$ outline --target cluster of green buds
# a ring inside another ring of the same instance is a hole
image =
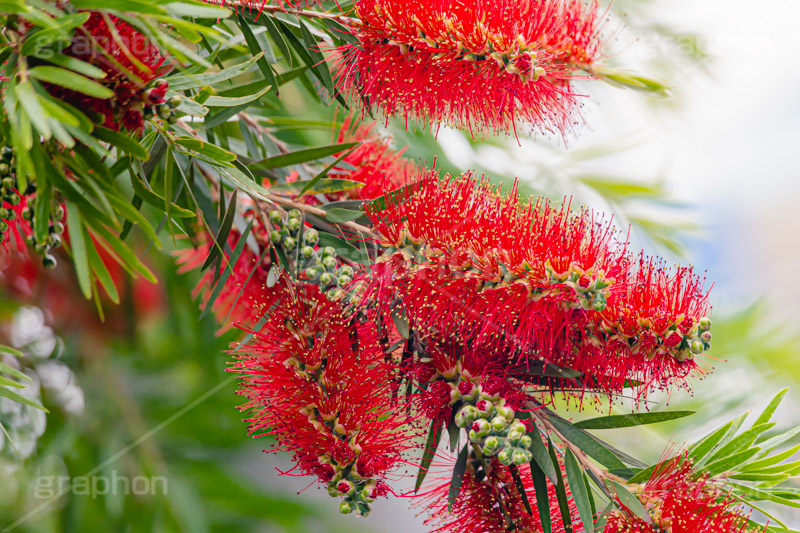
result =
[[[339,508],[341,514],[350,514],[354,512],[359,516],[366,517],[371,513],[371,503],[375,501],[377,494],[377,481],[372,478],[365,478],[356,472],[355,463],[350,463],[343,467],[327,456],[318,457],[320,464],[329,465],[333,468],[334,474],[327,486],[328,493],[331,497],[342,498]]]
[[[27,244],[35,250],[37,254],[42,256],[43,266],[48,269],[54,268],[57,265],[56,258],[49,252],[60,247],[62,243],[62,235],[65,229],[64,224],[60,221],[64,219],[65,212],[64,208],[56,198],[52,198],[48,213],[48,231],[46,237],[41,241],[37,240],[35,232],[27,237]],[[22,211],[22,217],[29,221],[32,227],[35,225],[35,219],[36,205],[39,200],[34,196],[29,199],[28,204]]]
[[[9,230],[9,221],[13,220],[15,216],[14,210],[6,207],[2,207],[4,202],[13,207],[17,205],[22,201],[17,189],[16,168],[15,170],[16,163],[12,148],[4,145],[0,150],[0,242],[2,242],[4,233]]]
[[[159,118],[173,125],[178,119],[176,109],[182,104],[182,99],[180,95],[174,94],[168,98],[164,98],[168,85],[167,81],[162,79],[155,82],[154,86],[144,91],[143,96],[144,104],[142,110],[142,118],[145,120],[151,120],[155,118]]]
[[[318,247],[320,239],[318,231],[312,228],[305,228],[300,210],[294,209],[288,212],[286,219],[278,210],[271,211],[269,215],[272,223],[281,229],[273,230],[270,234],[270,240],[276,246],[280,246],[287,256],[291,255],[297,262],[297,269],[305,276],[305,281],[318,284],[327,297],[332,300],[338,300],[344,296],[344,288],[353,280],[354,269],[348,265],[341,264],[335,249],[330,246]]]
[[[702,317],[697,322],[683,337],[683,339],[678,346],[678,350],[673,355],[679,362],[683,362],[707,351],[711,348],[712,335],[710,331],[712,324],[711,320],[707,317]],[[672,335],[677,334],[673,332]]]
[[[497,456],[499,461],[505,465],[520,465],[530,462],[532,455],[530,451],[532,443],[531,437],[527,435],[527,428],[523,423],[516,419],[514,410],[506,404],[504,399],[482,392],[480,385],[475,385],[468,394],[462,394],[462,400],[466,402],[459,410],[455,416],[455,423],[460,428],[468,430],[470,442],[480,447],[483,454],[488,457]]]
[[[594,272],[590,269],[585,271],[578,266],[573,264],[564,272],[558,272],[548,260],[544,263],[549,282],[570,286],[578,297],[578,305],[585,310],[603,311],[607,307],[609,288],[613,283],[614,279],[606,279],[602,271]]]

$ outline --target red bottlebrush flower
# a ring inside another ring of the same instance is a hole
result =
[[[339,131],[336,143],[362,142],[341,160],[353,168],[341,167],[334,168],[328,176],[364,183],[363,187],[337,195],[336,199],[372,199],[382,195],[385,191],[398,188],[409,183],[409,179],[416,171],[417,167],[402,156],[405,148],[395,152],[391,147],[391,138],[382,136],[375,130],[375,123],[364,123],[354,127],[350,118],[347,118]]]
[[[388,249],[384,259],[362,275],[363,299],[390,307],[399,296],[412,326],[424,337],[504,355],[493,362],[527,371],[532,359],[568,367],[584,373],[584,387],[615,392],[632,380],[641,380],[644,391],[654,385],[664,388],[681,382],[698,368],[691,355],[709,349],[711,338],[706,295],[702,292],[700,281],[686,268],[671,276],[653,260],[641,260],[637,269],[611,226],[596,222],[588,211],[571,212],[568,206],[555,206],[543,200],[522,205],[515,189],[507,196],[468,175],[441,179],[435,171],[422,172],[410,198],[390,198],[383,210],[372,206],[368,212],[382,245]]]
[[[529,467],[525,465],[518,468],[519,477],[529,502],[533,505],[533,513],[529,514],[509,468],[494,460],[489,461],[487,469],[475,456],[470,456],[458,495],[450,510],[448,506],[450,475],[444,475],[441,480],[435,480],[436,486],[420,496],[420,503],[427,506],[429,517],[425,523],[437,533],[494,533],[504,531],[519,533],[533,533],[542,531],[539,513],[535,506],[536,498]],[[554,488],[548,480],[548,494],[550,505],[552,531],[558,533],[565,531]],[[571,515],[577,519],[577,514],[573,500],[569,498]],[[585,531],[573,520],[572,532],[577,533]],[[454,464],[449,464],[451,472]]]
[[[316,476],[320,482],[327,483],[331,496],[345,496],[340,508],[343,513],[356,512],[367,515],[372,498],[388,493],[387,477],[399,463],[412,435],[402,427],[406,422],[392,397],[391,376],[394,368],[384,360],[375,324],[345,317],[338,304],[327,300],[314,286],[297,287],[287,286],[284,295],[261,329],[255,333],[253,344],[245,348],[231,371],[242,374],[240,393],[249,400],[242,408],[251,411],[250,430],[256,436],[272,435],[277,441],[276,448],[291,452],[301,474]]]
[[[597,1],[586,4],[580,0],[477,0],[469,3],[458,0],[434,0],[426,2],[399,2],[392,0],[359,0],[353,4],[359,20],[352,29],[359,42],[338,47],[334,68],[338,88],[364,103],[367,109],[377,108],[388,117],[401,115],[407,121],[417,119],[433,125],[444,123],[475,132],[516,131],[518,123],[528,123],[538,130],[567,130],[575,120],[578,97],[570,85],[602,55]]]
[[[98,82],[114,91],[114,95],[108,99],[93,98],[61,87],[48,85],[50,92],[56,97],[62,99],[84,111],[91,110],[101,116],[104,126],[118,131],[121,126],[134,131],[143,128],[144,105],[155,105],[163,103],[168,84],[164,79],[152,88],[148,88],[152,82],[166,73],[170,68],[156,46],[143,34],[127,23],[113,16],[92,12],[86,23],[77,29],[72,42],[64,53],[102,69],[107,75]]]
[[[761,532],[764,528],[754,529],[748,528],[748,517],[735,499],[709,480],[707,474],[699,474],[693,470],[691,462],[683,454],[665,461],[658,466],[648,481],[635,492],[651,517],[653,524],[649,524],[629,510],[620,502],[621,509],[610,513],[604,533],[656,533],[662,531],[669,531],[673,533],[750,533]]]

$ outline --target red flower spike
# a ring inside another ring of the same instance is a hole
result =
[[[339,495],[344,483],[353,483],[354,489],[342,503],[358,502],[358,511],[364,515],[369,510],[361,506],[374,496],[386,494],[388,477],[401,460],[401,453],[410,446],[411,433],[402,427],[406,422],[394,407],[391,382],[392,367],[384,359],[375,324],[369,321],[356,323],[342,315],[339,305],[329,301],[313,286],[297,288],[286,286],[284,296],[261,329],[254,333],[253,343],[244,349],[231,371],[241,374],[240,393],[249,400],[241,409],[251,411],[250,430],[256,436],[272,435],[277,441],[276,449],[283,449],[291,453],[301,474],[316,476],[321,482],[329,483],[334,495]]]
[[[571,86],[571,81],[587,76],[581,73],[601,57],[600,19],[596,0],[586,4],[580,0],[434,0],[426,2],[399,2],[392,0],[358,0],[353,4],[359,20],[351,30],[359,42],[335,48],[334,72],[339,89],[361,102],[371,112],[375,107],[388,117],[401,115],[406,122],[418,120],[435,127],[443,123],[478,133],[515,131],[519,123],[527,123],[542,131],[567,131],[575,121],[579,96]]]
[[[439,480],[433,480],[437,485],[420,496],[420,503],[427,506],[429,517],[425,522],[436,533],[494,533],[500,531],[516,533],[534,533],[542,531],[539,513],[535,505],[536,498],[530,471],[527,465],[518,468],[518,472],[528,500],[532,506],[532,514],[528,513],[509,468],[494,460],[488,463],[488,469],[471,456],[464,474],[460,490],[451,510],[447,508],[450,477],[445,475]],[[550,503],[552,532],[559,533],[565,531],[558,505],[555,489],[548,480],[548,495]],[[580,533],[584,531],[577,521],[577,511],[573,500],[569,498],[571,515],[574,519],[572,529],[573,533]],[[448,464],[450,472],[454,465]],[[568,497],[572,494],[567,488]]]
[[[329,196],[332,200],[345,199],[373,199],[383,194],[387,190],[392,190],[407,184],[418,167],[402,156],[405,148],[398,151],[392,150],[390,137],[380,135],[374,123],[363,123],[355,127],[348,116],[338,133],[336,143],[361,142],[341,160],[350,167],[337,167],[328,174],[332,177],[356,181],[364,184],[364,187]]]
[[[371,205],[368,213],[379,236],[379,243],[388,249],[382,260],[361,276],[364,300],[387,306],[400,297],[412,326],[422,337],[482,350],[490,354],[506,354],[491,361],[501,368],[514,367],[524,375],[533,359],[582,371],[585,387],[615,393],[632,380],[641,381],[643,390],[685,383],[687,377],[700,371],[693,357],[709,348],[711,339],[707,300],[700,280],[684,267],[671,274],[655,260],[641,258],[636,267],[611,226],[597,223],[588,211],[571,212],[568,207],[538,201],[521,206],[516,187],[506,196],[469,175],[439,179],[437,171],[422,171],[409,199],[389,198],[383,210]]]
[[[691,463],[684,454],[663,462],[657,467],[650,479],[635,492],[650,515],[653,524],[649,524],[619,503],[622,510],[610,513],[604,533],[655,533],[668,530],[672,533],[751,533],[762,532],[764,528],[748,528],[748,517],[735,499],[727,494],[718,486],[709,480],[708,476],[694,471]]]
[[[84,111],[93,111],[101,117],[103,126],[116,130],[124,126],[127,130],[138,131],[143,127],[144,114],[143,105],[154,105],[163,103],[168,85],[164,80],[153,88],[148,89],[149,84],[170,70],[165,58],[147,37],[129,24],[111,15],[105,15],[93,11],[86,23],[75,31],[72,42],[64,53],[100,68],[107,75],[98,82],[114,91],[114,95],[109,100],[90,97],[58,86],[47,85],[52,95]]]

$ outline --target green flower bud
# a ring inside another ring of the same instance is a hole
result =
[[[294,237],[288,236],[283,240],[284,247],[288,250],[294,250],[297,244],[297,241]]]
[[[374,487],[367,486],[361,490],[360,495],[361,500],[367,503],[375,502],[375,498],[371,497],[374,492]]]
[[[63,234],[65,228],[63,224],[60,222],[54,222],[50,229],[50,231],[55,233],[59,235]]]
[[[276,210],[272,210],[269,214],[270,221],[274,224],[280,224],[283,220],[282,216],[280,212]]]
[[[277,230],[273,230],[270,234],[270,241],[276,244],[281,242],[283,238],[282,234],[278,231]]]
[[[45,269],[52,269],[56,267],[57,263],[56,259],[53,255],[47,254],[45,254],[42,261]]]
[[[506,405],[497,408],[498,415],[503,417],[507,420],[513,420],[515,416],[514,410]]]
[[[301,250],[301,254],[304,258],[309,259],[314,256],[314,249],[310,246],[303,246]]]
[[[336,267],[337,261],[334,256],[333,258],[332,256],[327,256],[322,259],[322,264],[325,268],[330,269],[332,269]]]
[[[64,218],[65,212],[64,207],[60,204],[55,204],[51,210],[52,218],[55,220],[60,220]]]
[[[451,388],[450,393],[450,397],[451,403],[455,403],[461,399],[461,394],[458,390],[457,388]]]
[[[293,209],[288,212],[288,215],[289,219],[298,219],[302,218],[302,214],[300,210],[296,209]]]
[[[174,112],[166,119],[169,124],[173,124],[177,123],[178,119],[178,117]]]
[[[474,422],[477,417],[477,410],[474,406],[470,405],[466,405],[459,410],[455,417],[455,421],[456,425],[460,428],[465,428],[469,426]]]
[[[698,340],[696,340],[692,342],[691,347],[691,351],[695,354],[699,354],[703,352],[705,348],[702,341]]]
[[[175,108],[181,105],[182,101],[182,99],[180,95],[174,95],[167,100],[168,105],[172,108]]]
[[[167,104],[162,104],[157,107],[157,111],[158,115],[161,119],[167,119],[171,116],[172,112],[170,106]]]
[[[32,221],[33,219],[33,210],[29,207],[27,206],[23,208],[22,213],[22,217],[26,220]]]
[[[338,281],[339,286],[345,286],[349,284],[352,280],[353,279],[349,276],[343,275],[339,277],[337,281]]]
[[[297,232],[302,224],[302,223],[301,219],[297,218],[289,218],[289,219],[286,223],[286,227],[292,232]]]
[[[351,495],[355,493],[356,488],[353,482],[347,479],[343,479],[335,483],[336,488],[340,495],[346,497]]]
[[[344,295],[344,291],[340,289],[337,288],[333,288],[328,291],[327,291],[326,295],[329,300],[335,301],[341,299]]]
[[[320,276],[319,280],[322,285],[325,286],[330,285],[333,281],[333,276],[331,273],[327,272],[323,272]]]
[[[491,416],[494,409],[493,405],[490,401],[486,400],[480,400],[476,403],[476,407],[480,416],[487,418]]]
[[[473,429],[472,428],[469,432],[469,438],[470,442],[475,443],[479,443],[482,439],[482,437]]]
[[[603,294],[599,293],[594,295],[592,306],[595,311],[603,311],[607,306],[607,299]]]
[[[497,416],[492,419],[491,424],[492,428],[495,432],[499,432],[503,430],[508,424],[507,420],[501,416]]]
[[[704,331],[701,335],[701,339],[704,343],[709,344],[711,343],[712,339],[712,335],[710,331]]]
[[[371,508],[369,504],[359,502],[358,505],[358,514],[362,517],[366,518],[371,512]]]
[[[522,436],[518,443],[518,446],[523,449],[527,450],[528,448],[529,450],[532,445],[532,439],[529,435],[526,435]]]
[[[2,186],[5,188],[10,190],[10,189],[14,188],[15,184],[15,180],[10,177],[6,177],[2,179]],[[3,173],[1,168],[5,165],[7,167],[9,166],[4,163],[0,163],[0,174],[7,174],[7,172]]]
[[[712,321],[707,317],[703,317],[699,319],[698,324],[699,328],[703,330],[707,330],[711,329],[712,325]]]
[[[4,219],[6,220],[10,219],[10,215],[11,211],[8,209],[4,208],[0,208],[0,219]]]
[[[498,459],[501,464],[508,466],[512,464],[513,456],[513,452],[512,448],[505,448],[498,454]]]
[[[49,234],[47,238],[47,244],[52,248],[57,248],[61,246],[62,242],[61,238],[59,235],[55,234]]]
[[[19,195],[17,194],[11,194],[8,198],[7,196],[7,201],[12,205],[17,205],[20,203],[21,199]]]
[[[484,448],[494,449],[496,448],[500,448],[501,446],[501,439],[495,436],[490,436],[488,437],[487,437],[484,443]]]
[[[339,510],[341,514],[350,514],[354,511],[356,507],[354,503],[349,501],[342,501],[339,506]]]
[[[347,265],[342,265],[339,270],[339,274],[341,275],[348,276],[352,277],[354,273],[354,269],[351,266]]]
[[[0,164],[0,176],[5,176],[10,172],[10,168],[8,164],[4,162]],[[6,177],[3,181],[3,186],[9,187],[7,188],[13,187],[13,180],[12,180],[10,185],[6,185],[6,179],[11,179]]]
[[[519,448],[515,448],[512,454],[512,461],[515,465],[519,466],[526,463],[530,461],[529,452],[525,450]]]
[[[479,436],[484,437],[488,435],[491,431],[491,426],[487,419],[482,418],[478,418],[473,422],[472,429],[476,431]]]
[[[336,487],[336,482],[333,481],[328,483],[327,487],[327,491],[329,495],[329,496],[338,498],[340,495]]]
[[[0,220],[0,233],[2,233],[6,232],[9,228],[9,226],[7,222],[3,220]]]
[[[517,420],[515,420],[511,425],[509,429],[510,432],[513,432],[526,433],[527,429],[524,423],[521,422]]]
[[[336,251],[334,247],[329,246],[325,246],[322,251],[322,256],[325,257],[331,256],[334,257],[336,256]]]
[[[304,241],[311,245],[316,245],[319,241],[319,235],[318,231],[312,228],[308,228],[305,232],[303,236]]]

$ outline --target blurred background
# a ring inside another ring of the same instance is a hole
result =
[[[543,136],[473,140],[454,130],[441,130],[437,138],[423,131],[407,132],[392,124],[387,130],[409,157],[432,160],[451,172],[473,168],[507,184],[518,176],[525,192],[574,201],[614,215],[618,228],[632,227],[631,245],[706,270],[714,310],[714,347],[707,362],[715,371],[694,386],[693,395],[680,390],[669,397],[652,397],[648,408],[698,409],[696,417],[631,431],[614,430],[603,437],[648,461],[656,461],[667,444],[688,442],[743,411],[762,408],[780,388],[793,387],[776,417],[783,427],[800,424],[800,282],[800,123],[800,70],[791,69],[793,53],[800,48],[800,4],[795,0],[765,2],[618,0],[611,9],[611,62],[664,78],[673,89],[671,99],[655,99],[593,82],[579,88],[592,96],[582,110],[587,123],[566,139]],[[366,521],[338,516],[328,496],[313,485],[300,497],[309,480],[277,474],[292,468],[286,458],[260,452],[270,444],[247,437],[233,381],[226,372],[226,351],[239,336],[234,330],[217,337],[212,316],[200,317],[191,295],[196,277],[177,274],[168,254],[150,253],[147,260],[162,277],[157,287],[118,275],[125,292],[121,307],[104,302],[105,322],[100,322],[93,304],[83,302],[65,262],[44,287],[35,284],[36,273],[22,269],[2,271],[4,292],[0,294],[0,340],[25,352],[24,365],[37,382],[28,394],[49,408],[49,414],[0,399],[0,531],[62,532],[75,531],[252,532],[425,531],[420,518],[403,497],[380,503]],[[295,84],[287,85],[274,109],[296,118],[329,119],[333,114]],[[100,486],[58,497],[57,480],[66,476],[113,480],[115,475],[138,478],[152,490],[106,491]],[[330,137],[330,130],[281,132],[287,141]],[[621,399],[612,409],[623,413],[632,406]],[[800,516],[783,515],[795,527],[800,527]]]

